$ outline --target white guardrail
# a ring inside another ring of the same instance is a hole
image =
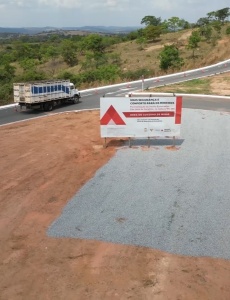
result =
[[[85,92],[89,92],[97,90],[102,90],[107,88],[116,87],[138,83],[145,82],[152,82],[150,81],[158,82],[165,79],[179,76],[184,77],[189,74],[196,73],[196,72],[208,70],[212,68],[217,67],[217,68],[222,66],[227,67],[230,63],[230,59],[223,61],[209,66],[203,67],[197,69],[189,70],[177,73],[170,74],[162,76],[155,77],[142,79],[134,81],[123,83],[94,88],[79,91],[82,93]],[[4,109],[13,106],[18,105],[16,104],[9,104],[11,105],[0,106],[0,109]],[[230,70],[225,70],[227,71],[218,72],[214,72],[213,75],[220,74],[218,73],[230,72]],[[183,79],[183,80],[177,82],[193,80],[191,79],[186,79],[188,80]],[[198,78],[205,77],[204,73],[202,76],[196,78]],[[197,96],[203,96],[201,95],[193,95],[194,97]],[[171,83],[175,85],[176,82]],[[193,96],[190,93],[189,96]],[[210,74],[206,76],[211,76]],[[169,85],[170,83],[166,84]],[[227,99],[229,98],[228,96]]]

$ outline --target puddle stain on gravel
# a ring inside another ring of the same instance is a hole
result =
[[[123,217],[118,217],[120,218],[116,218],[116,221],[120,223],[124,223],[127,219]]]

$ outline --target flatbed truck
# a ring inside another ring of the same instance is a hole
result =
[[[74,104],[79,103],[81,96],[80,92],[75,88],[74,84],[67,80],[58,79],[56,80],[47,80],[27,82],[15,83],[13,85],[14,103],[19,104],[21,109],[25,108],[28,109],[41,109],[45,111],[52,111],[54,107],[60,104],[68,103],[72,103]]]

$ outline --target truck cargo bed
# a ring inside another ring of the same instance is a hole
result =
[[[14,94],[14,102],[17,103],[39,103],[44,102],[61,99],[69,98],[70,96],[70,81],[68,80],[53,80],[51,81],[45,81],[21,83],[15,83],[13,84]]]

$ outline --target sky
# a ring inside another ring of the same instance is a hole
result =
[[[196,21],[202,17],[206,17],[207,13],[230,6],[229,0],[151,0],[63,0],[0,0],[0,27],[43,27],[47,26],[60,27],[105,26],[141,26],[141,20],[146,16],[150,16],[161,17],[162,21],[174,16],[182,18],[191,23]]]

